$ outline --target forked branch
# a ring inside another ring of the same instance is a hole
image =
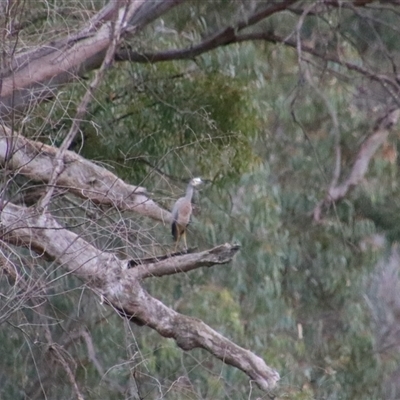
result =
[[[122,315],[142,325],[146,325],[165,337],[174,338],[178,346],[185,350],[196,348],[203,348],[222,361],[243,371],[262,389],[266,391],[274,387],[279,379],[278,372],[266,365],[262,359],[251,352],[238,346],[199,320],[178,313],[150,295],[142,286],[140,278],[147,274],[139,267],[128,270],[129,260],[119,260],[115,254],[99,250],[74,233],[64,228],[49,214],[41,214],[32,209],[21,207],[8,203],[4,207],[1,213],[2,235],[6,242],[16,245],[25,246],[56,261],[70,273],[80,277],[97,293],[101,296]],[[225,262],[237,252],[237,246],[224,245],[198,255],[198,267],[209,266],[210,263],[219,261]],[[170,262],[174,262],[183,270],[194,269],[195,254],[174,257]],[[152,267],[154,273],[160,275],[167,270],[171,270],[169,265],[156,265]]]

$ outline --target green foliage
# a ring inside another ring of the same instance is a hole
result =
[[[226,336],[233,340],[243,334],[243,329],[242,322],[240,318],[240,306],[234,299],[231,292],[227,289],[222,287],[204,286],[196,286],[193,290],[189,291],[183,295],[180,302],[181,304],[177,309],[180,313],[191,315],[205,315],[205,322],[209,324]]]
[[[255,161],[249,141],[254,134],[257,126],[257,117],[249,101],[249,93],[239,79],[233,79],[220,73],[206,73],[200,70],[192,73],[170,66],[137,66],[130,69],[117,68],[110,80],[113,86],[101,88],[103,93],[108,93],[92,112],[92,116],[101,126],[100,130],[89,124],[85,127],[82,154],[93,159],[104,158],[104,153],[116,166],[116,171],[125,178],[140,182],[146,177],[149,164],[162,169],[167,173],[175,173],[175,160],[180,160],[183,177],[195,172],[204,176],[229,179],[237,175]]]

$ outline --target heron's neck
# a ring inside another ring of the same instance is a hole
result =
[[[189,184],[187,188],[186,193],[185,199],[189,201],[191,201],[193,194],[193,186]]]

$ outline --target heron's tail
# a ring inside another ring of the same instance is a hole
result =
[[[176,222],[174,221],[173,220],[171,227],[172,236],[173,236],[176,241],[178,238],[178,227]]]

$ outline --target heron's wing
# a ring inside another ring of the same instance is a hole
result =
[[[186,227],[190,221],[190,217],[192,214],[192,204],[190,200],[185,197],[181,197],[181,198],[177,200],[172,210],[172,222],[171,226],[172,236],[177,240],[185,231]]]
[[[185,227],[189,224],[192,211],[192,209],[191,202],[186,200],[187,199],[182,199],[185,201],[180,202],[179,205],[176,222],[180,225],[180,226]]]
[[[172,213],[172,225],[177,224],[183,228],[183,229],[187,226],[190,221],[190,217],[192,212],[192,209],[191,202],[182,197],[183,198],[178,199],[173,208]]]
[[[172,210],[172,222],[176,222],[178,221],[179,213],[180,206],[184,198],[179,198],[175,203]]]
[[[179,198],[175,203],[172,210],[172,216],[171,231],[172,235],[175,240],[178,240],[180,234],[179,231],[178,222],[180,205],[184,199],[185,198]]]

